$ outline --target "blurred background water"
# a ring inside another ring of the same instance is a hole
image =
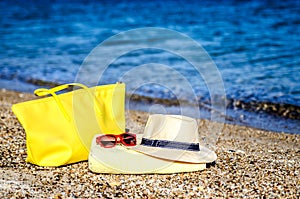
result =
[[[222,77],[227,98],[236,101],[290,105],[295,110],[295,114],[300,114],[297,110],[300,104],[300,1],[257,1],[161,1],[155,0],[142,2],[138,1],[49,1],[0,1],[0,8],[0,88],[31,92],[39,86],[34,83],[40,81],[62,83],[73,82],[81,64],[89,53],[100,43],[112,36],[121,32],[136,28],[149,27],[161,27],[177,31],[186,35],[193,39],[203,46],[217,66]],[[201,85],[193,87],[195,94],[204,102],[209,101],[209,92],[202,81],[184,59],[163,50],[151,49],[144,49],[128,53],[113,62],[102,83],[113,83],[119,79],[119,71],[127,71],[137,66],[149,63],[157,63],[170,66],[191,80],[191,85]],[[269,114],[263,117],[249,111],[248,115],[255,114],[247,120],[243,117],[247,124],[261,128],[278,131],[299,132],[299,120],[288,118],[278,126],[262,124],[258,125],[257,122],[264,123],[268,121]],[[162,98],[173,98],[159,86],[139,88],[138,94],[142,96]],[[234,117],[239,117],[246,114],[235,109],[227,111]],[[129,45],[135,45],[135,38],[130,38]],[[125,44],[113,44],[109,49],[114,50],[114,45],[121,46]],[[165,74],[166,81],[171,77]],[[143,74],[136,74],[137,79]],[[282,121],[281,116],[275,119]],[[164,38],[156,38],[163,42]]]

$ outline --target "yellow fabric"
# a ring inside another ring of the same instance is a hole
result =
[[[127,149],[125,153],[125,151],[121,149],[121,152],[113,154],[109,157],[106,154],[101,157],[101,153],[99,158],[92,153],[90,153],[88,162],[90,170],[95,173],[125,174],[152,174],[156,173],[161,174],[169,174],[174,173],[189,172],[200,171],[206,169],[206,163],[197,163],[197,164],[181,162],[174,162],[145,155],[132,150]]]
[[[164,174],[186,172],[198,171],[206,169],[206,163],[191,163],[172,161],[147,155],[136,151],[132,150],[132,147],[126,147],[122,145],[117,145],[112,148],[104,148],[97,144],[96,138],[100,135],[95,135],[92,141],[91,146],[89,157],[89,168],[92,172],[97,173],[125,174],[138,174],[155,173]],[[136,134],[137,140],[137,144],[139,145],[143,136],[142,134]]]
[[[95,134],[104,133],[119,134],[125,132],[125,110],[124,106],[125,96],[125,84],[120,83],[89,88],[81,84],[75,83],[60,86],[50,89],[37,89],[35,92],[36,95],[43,96],[50,94],[50,97],[42,98],[13,105],[12,109],[23,126],[26,132],[27,158],[28,162],[42,166],[58,166],[72,163],[87,160],[92,139]],[[84,88],[61,94],[55,93],[74,85]]]

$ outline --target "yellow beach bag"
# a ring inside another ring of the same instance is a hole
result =
[[[12,109],[25,130],[26,134],[27,156],[26,161],[41,166],[59,166],[77,162],[87,160],[92,139],[95,134],[103,133],[118,134],[125,132],[125,83],[119,83],[107,85],[103,85],[89,88],[82,84],[76,83],[71,83],[48,89],[43,88],[35,90],[35,94],[39,96],[44,96],[51,95],[48,97],[24,102],[13,105]],[[72,86],[82,87],[82,88],[65,93],[57,94],[61,91]]]

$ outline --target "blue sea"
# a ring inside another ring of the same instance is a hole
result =
[[[9,89],[26,92],[33,92],[37,87],[79,81],[88,85],[95,84],[107,84],[122,81],[127,84],[127,92],[129,96],[134,94],[137,96],[127,108],[153,112],[176,113],[176,105],[166,105],[175,100],[189,100],[192,93],[200,107],[201,118],[211,119],[211,111],[216,110],[211,98],[226,99],[226,110],[222,113],[226,122],[279,132],[300,133],[300,1],[287,0],[283,1],[169,1],[88,1],[0,1],[0,88]],[[197,57],[198,52],[198,62],[206,72],[195,70],[193,63],[185,57]],[[185,39],[196,42],[201,47],[202,51],[195,50]],[[104,68],[105,62],[107,67],[104,73],[100,73]],[[194,100],[189,110],[194,109]],[[128,34],[136,30],[135,34]],[[173,52],[183,52],[178,54]]]

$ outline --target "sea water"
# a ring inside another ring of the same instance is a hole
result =
[[[228,104],[226,110],[227,122],[248,125],[269,130],[299,133],[300,79],[300,1],[282,1],[157,1],[87,1],[0,1],[0,88],[31,92],[38,87],[41,82],[50,82],[60,84],[76,81],[83,63],[94,48],[117,34],[139,28],[156,27],[174,31],[184,35],[201,45],[216,66],[221,78]],[[173,50],[184,45],[177,38],[160,35],[151,35],[151,31],[146,31],[142,37],[151,39],[145,42],[160,44],[162,49],[137,49],[111,60],[108,68],[100,79],[99,84],[114,83],[121,80],[129,85],[127,92],[142,97],[176,100],[180,97],[186,100],[191,98],[187,88],[177,76],[184,77],[190,89],[202,105],[202,117],[210,118],[212,92],[207,84],[217,81],[214,76],[208,78],[211,82],[205,81],[187,60],[163,48],[162,44],[171,45]],[[134,49],[138,42],[138,37],[128,37],[126,40],[108,43],[103,51],[103,57],[123,48]],[[84,83],[89,81],[101,64],[96,59],[89,72],[80,75],[80,79]],[[128,108],[144,110],[156,110],[152,103],[134,103]],[[279,113],[280,105],[292,110],[292,114]],[[273,111],[267,111],[262,108],[266,104],[276,107]],[[162,109],[167,113],[175,109],[171,105]],[[172,86],[165,86],[171,82]],[[130,79],[126,78],[129,73]]]

